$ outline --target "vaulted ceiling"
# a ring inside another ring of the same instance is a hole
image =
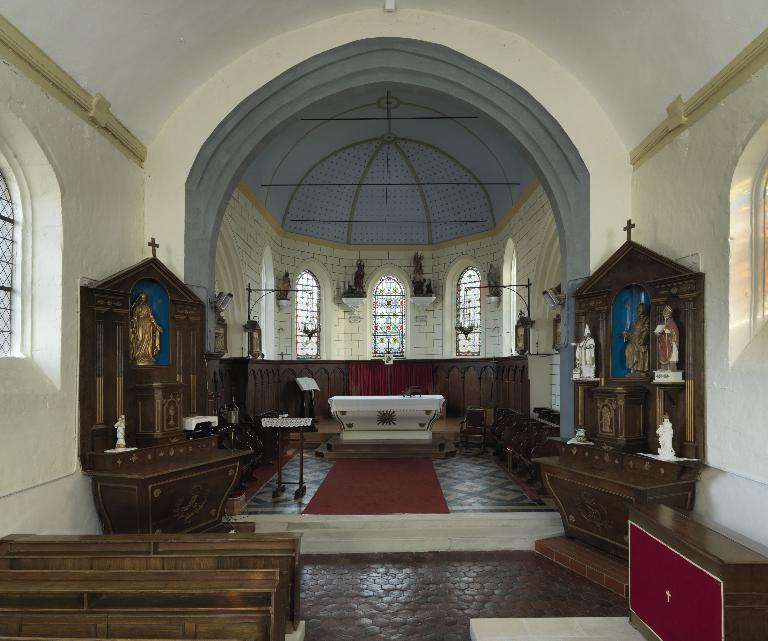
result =
[[[88,90],[104,94],[112,103],[113,112],[149,146],[172,111],[199,86],[220,69],[250,49],[276,35],[338,14],[380,8],[383,0],[26,0],[0,0],[0,11]],[[599,101],[629,150],[637,144],[664,117],[664,108],[678,93],[687,99],[765,28],[765,0],[675,0],[671,2],[636,0],[398,0],[399,8],[438,12],[488,24],[521,35],[572,73]]]
[[[456,98],[421,87],[390,83],[364,85],[315,103],[293,121],[269,137],[269,142],[259,149],[244,178],[285,230],[337,242],[357,244],[426,244],[443,242],[494,228],[533,177],[533,172],[518,150],[518,144],[502,127]]]

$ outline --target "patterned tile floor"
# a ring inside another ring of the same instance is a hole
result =
[[[504,617],[627,616],[627,602],[617,595],[531,552],[463,552],[303,556],[302,601],[302,617],[307,623],[307,641],[349,641],[363,639],[375,641],[469,641],[469,618]]]
[[[495,461],[490,454],[482,455],[470,453],[466,456],[459,452],[455,458],[433,460],[434,466],[450,511],[455,512],[499,512],[555,510],[550,500],[530,498],[524,493]],[[297,485],[286,485],[286,491],[279,497],[273,500],[272,493],[276,486],[275,476],[250,500],[244,514],[299,514],[310,501],[332,466],[333,462],[315,456],[308,449],[305,453],[305,481],[308,493],[297,501],[292,497]],[[284,480],[294,481],[298,479],[298,457],[294,457],[284,468]]]

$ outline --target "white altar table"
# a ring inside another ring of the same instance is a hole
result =
[[[331,412],[341,426],[341,440],[385,440],[402,439],[430,441],[432,437],[431,429],[434,422],[440,415],[444,399],[442,395],[426,395],[413,397],[393,396],[335,396],[329,399]]]

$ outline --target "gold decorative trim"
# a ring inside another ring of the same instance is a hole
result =
[[[147,154],[146,146],[110,112],[110,103],[100,94],[92,95],[5,18],[0,14],[0,58],[8,61],[44,90],[101,133],[130,159],[142,166]]]
[[[237,186],[242,195],[252,203],[280,238],[302,242],[310,243],[335,249],[359,251],[364,247],[363,251],[424,251],[424,245],[365,245],[341,243],[317,238],[287,231],[278,223],[276,218],[261,200],[253,191],[248,184],[243,181]],[[505,214],[494,228],[450,241],[429,245],[430,251],[446,249],[495,236],[505,227],[526,203],[541,184],[535,177],[520,194],[519,198]]]
[[[667,108],[668,117],[640,142],[630,153],[630,163],[636,168],[710,111],[717,104],[741,86],[756,72],[768,63],[768,28],[760,34],[717,74],[686,101],[678,96]]]

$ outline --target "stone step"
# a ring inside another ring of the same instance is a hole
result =
[[[451,437],[434,436],[431,441],[390,439],[386,440],[373,440],[366,439],[342,440],[340,436],[335,436],[315,450],[315,455],[331,460],[350,458],[442,458],[455,456],[456,448]]]
[[[256,532],[300,532],[302,536],[302,552],[309,554],[447,551],[532,550],[537,539],[562,534],[562,524],[556,512],[518,512],[498,514],[393,515],[357,516],[308,515],[250,515],[238,517],[238,521],[252,521]]]
[[[644,641],[644,637],[631,625],[626,617],[562,617],[556,618],[547,617],[543,618],[504,618],[470,619],[470,641]]]

